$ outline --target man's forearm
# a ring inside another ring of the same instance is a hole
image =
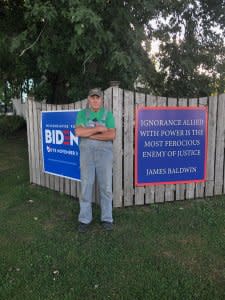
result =
[[[100,133],[94,134],[89,137],[91,139],[93,139],[101,141],[107,141],[114,140],[116,135],[115,129],[107,129],[109,130],[103,133]]]
[[[89,137],[98,133],[98,132],[95,127],[91,128],[83,127],[77,127],[76,130],[76,136],[83,137]]]

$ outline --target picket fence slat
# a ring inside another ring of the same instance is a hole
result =
[[[60,191],[62,185],[62,181],[64,181],[64,178],[58,176],[54,176],[55,182],[55,189],[56,191]],[[62,110],[62,105],[56,105],[55,110],[60,110],[58,111]]]
[[[133,205],[133,199],[134,191],[133,187],[134,183],[134,164],[133,166],[134,158],[134,146],[133,148],[134,142],[134,132],[133,134],[134,128],[134,100],[133,93],[129,91],[124,91],[124,147],[124,168],[123,172],[124,180],[124,206],[129,206]]]
[[[37,156],[38,148],[37,149],[38,145],[37,140],[38,136],[37,129],[37,104],[34,100],[32,103],[33,109],[32,107],[33,115],[33,131],[34,139],[33,143],[34,159],[34,169],[35,171],[33,176],[34,176],[35,180],[39,186],[40,182],[40,169],[39,169]]]
[[[76,182],[76,195],[79,199],[80,197],[81,189],[80,182]],[[76,103],[75,101],[75,108],[76,110],[80,110],[81,108],[81,101],[77,101]]]
[[[50,174],[46,173],[45,173],[45,186],[49,188],[50,188]],[[46,103],[46,108],[45,106],[46,111],[50,111],[51,109],[51,105],[47,104]]]
[[[161,185],[156,185],[155,188],[155,202],[157,203],[161,203],[165,201],[165,185],[163,184],[159,184]],[[167,98],[165,97],[157,97],[157,106],[160,107],[166,107],[167,105]]]
[[[207,167],[207,174],[206,189],[206,193],[205,191],[206,196],[213,196],[214,191],[214,187],[215,167],[215,156],[216,136],[217,112],[218,100],[217,96],[211,96],[213,97],[209,97],[208,116],[208,140]]]
[[[33,139],[34,141],[33,132],[33,122],[32,105],[32,100],[30,99],[28,100],[27,111],[27,128],[28,146],[28,152],[29,164],[29,168],[30,182],[35,183],[37,183],[36,182],[33,177],[33,160],[34,162],[33,153]]]
[[[112,111],[112,88],[108,88],[108,89],[104,91],[104,106],[106,110],[111,111]]]
[[[201,183],[197,183],[196,186],[196,198],[202,198],[204,197],[205,183],[203,182],[199,182]],[[199,104],[200,108],[202,106],[207,106],[207,98],[203,97],[205,98],[200,98],[199,100]]]
[[[49,188],[53,190],[55,190],[55,175],[49,174]],[[51,107],[51,111],[55,111],[56,109],[56,105],[48,105]]]
[[[172,184],[170,184],[165,186],[165,201],[174,201],[175,197],[175,195],[176,185]],[[176,107],[177,105],[177,99],[175,98],[168,98],[168,106]]]
[[[43,152],[41,140],[39,140],[40,148],[40,169],[41,181],[40,185],[42,186],[46,186],[46,178],[48,175],[48,174],[44,172],[44,168],[42,156],[43,156]],[[42,137],[41,130],[41,115],[42,111],[46,111],[47,110],[46,103],[42,103],[41,106],[41,108],[39,116],[39,120],[40,134],[40,138]]]
[[[176,200],[184,200],[185,198],[185,189],[186,185],[184,184],[177,184],[176,187]],[[178,101],[178,106],[180,107],[187,106],[187,99],[185,98],[180,98]]]
[[[155,186],[151,185],[153,186],[146,186],[145,191],[145,204],[147,204],[154,203],[155,201]],[[157,103],[157,97],[152,95],[147,95],[146,102],[146,106],[155,107]]]
[[[195,190],[196,184],[194,183],[190,183],[186,184],[186,199],[194,199],[195,197]],[[198,99],[196,98],[192,98],[188,100],[189,106],[191,107],[196,106],[197,108],[198,104]]]
[[[225,118],[225,94],[219,96],[218,103],[217,129],[216,138],[216,148],[215,169],[215,195],[219,195],[223,193],[224,172],[224,138]]]
[[[71,196],[73,197],[77,197],[77,181],[73,180],[71,180]],[[75,110],[75,103],[72,103],[68,105],[68,109],[71,110]],[[75,124],[75,119],[74,121],[74,126]]]
[[[114,86],[113,89],[113,113],[115,118],[116,130],[116,138],[114,142],[113,143],[114,161],[113,166],[113,187],[114,191],[113,198],[113,203],[114,207],[119,207],[123,206],[123,200],[122,173],[122,139],[122,120],[123,100],[122,93],[123,91],[116,86]]]
[[[145,187],[135,187],[135,205],[144,205],[145,200]],[[137,107],[145,106],[145,94],[140,93],[136,93],[135,98],[135,106],[137,110]],[[136,123],[136,120],[135,121]],[[136,124],[135,125],[136,127]]]

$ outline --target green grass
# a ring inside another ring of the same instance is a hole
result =
[[[114,215],[116,224],[114,232],[104,232],[101,228],[99,222],[99,208],[94,205],[94,215],[95,219],[89,232],[85,234],[78,234],[76,229],[79,207],[76,200],[56,192],[29,184],[28,163],[26,133],[22,131],[14,137],[6,140],[0,140],[0,273],[0,299],[33,299],[61,299],[136,299],[211,299],[225,299],[225,197],[219,197],[198,201],[188,201],[122,209],[114,209]]]

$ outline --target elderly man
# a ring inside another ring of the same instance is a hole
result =
[[[81,179],[81,192],[80,203],[79,224],[78,231],[83,233],[87,231],[92,220],[92,192],[96,173],[99,186],[100,194],[101,220],[104,230],[113,230],[112,203],[112,167],[113,159],[112,142],[115,138],[116,134],[115,125],[113,114],[102,107],[102,93],[100,89],[96,88],[89,91],[88,100],[88,108],[80,111],[77,116],[76,125],[76,135],[80,137],[80,157]]]

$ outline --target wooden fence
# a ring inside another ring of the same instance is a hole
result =
[[[114,207],[119,207],[181,200],[192,199],[224,194],[225,190],[224,140],[225,126],[225,94],[206,98],[180,99],[160,97],[138,93],[120,89],[118,86],[113,86],[104,91],[104,106],[114,114],[116,123],[117,137],[113,144],[114,152],[113,177],[113,203]],[[208,106],[208,145],[207,180],[203,183],[177,184],[172,184],[142,187],[135,187],[134,182],[134,122],[136,105],[141,105],[148,106]],[[81,101],[66,105],[54,105],[42,104],[29,98],[27,105],[27,120],[30,176],[30,182],[39,185],[61,192],[65,193],[74,197],[79,197],[80,183],[75,181],[43,173],[42,168],[41,129],[41,111],[62,110],[85,108],[88,100]],[[97,189],[94,197],[97,199]]]

